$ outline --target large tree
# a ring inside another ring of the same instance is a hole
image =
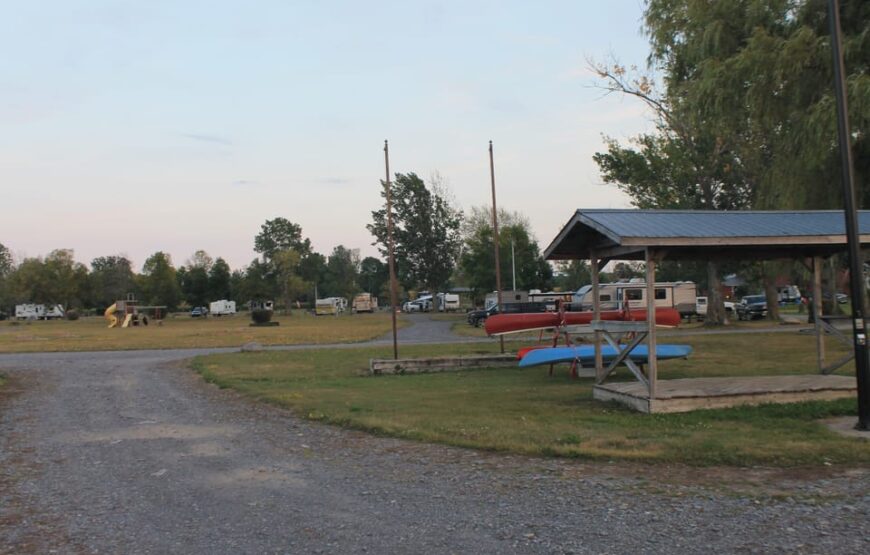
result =
[[[177,308],[182,296],[181,289],[177,281],[176,272],[169,254],[159,251],[146,258],[140,278],[141,282],[141,289],[145,302],[152,305],[165,305],[170,310]]]
[[[419,287],[436,290],[446,285],[455,267],[461,241],[459,229],[462,219],[462,212],[451,205],[447,192],[437,186],[427,187],[423,180],[413,173],[396,175],[391,187],[393,212],[395,256],[398,278],[407,289]],[[376,239],[376,244],[383,256],[387,256],[387,212],[385,207],[372,213],[373,222],[366,227]],[[386,184],[382,182],[382,197],[386,198]]]
[[[211,301],[229,299],[233,298],[231,270],[227,262],[223,258],[218,257],[211,266],[208,272],[208,299]]]
[[[358,291],[359,287],[357,283],[360,263],[358,253],[341,245],[337,245],[329,256],[327,262],[326,280],[321,294],[325,296],[338,296],[348,298],[352,297]]]
[[[385,299],[389,299],[389,274],[388,265],[377,258],[369,256],[365,258],[361,261],[358,281],[360,286],[363,290],[376,296],[380,296]]]
[[[135,277],[130,260],[122,255],[96,257],[92,260],[90,277],[94,303],[99,307],[107,307],[117,300],[126,298],[128,293],[136,293]]]
[[[271,220],[267,220],[261,227],[261,231],[255,236],[254,245],[254,250],[262,255],[264,261],[270,261],[278,252],[288,249],[294,249],[302,258],[311,251],[310,239],[302,237],[302,227],[282,217],[277,217]]]

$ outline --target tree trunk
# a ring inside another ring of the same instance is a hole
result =
[[[707,264],[708,282],[708,298],[707,313],[705,319],[705,326],[720,326],[726,324],[726,317],[721,289],[721,285],[717,261],[708,260]]]
[[[779,298],[775,282],[778,266],[775,262],[762,262],[762,277],[767,306],[767,320],[779,321],[780,317],[779,308]]]

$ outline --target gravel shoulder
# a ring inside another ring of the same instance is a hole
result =
[[[378,437],[301,420],[285,412],[210,386],[186,368],[183,360],[202,351],[143,351],[118,353],[82,353],[0,356],[0,370],[11,379],[0,396],[0,553],[50,552],[199,553],[464,553],[751,552],[863,553],[870,549],[870,537],[857,525],[870,517],[870,472],[867,468],[773,469],[702,469],[624,464],[595,464],[500,455]]]

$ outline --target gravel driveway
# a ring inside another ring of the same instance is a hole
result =
[[[866,524],[870,511],[870,474],[867,469],[828,468],[814,471],[696,469],[624,464],[591,464],[500,455],[382,438],[299,420],[281,410],[257,404],[204,383],[181,363],[197,351],[143,351],[135,352],[0,355],[0,367],[10,380],[0,398],[0,553],[671,553],[754,552],[867,553],[870,547]]]

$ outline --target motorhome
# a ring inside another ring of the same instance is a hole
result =
[[[363,312],[373,313],[378,307],[378,299],[370,293],[360,293],[353,298],[352,305],[352,312],[358,313]]]
[[[599,302],[602,310],[616,310],[624,307],[642,309],[647,308],[647,295],[646,283],[642,280],[636,279],[631,281],[612,283],[603,283],[599,285]],[[679,311],[682,317],[690,318],[696,315],[697,309],[697,288],[695,283],[690,281],[680,282],[660,282],[654,284],[655,306],[673,308]],[[592,285],[585,285],[575,292],[572,299],[572,306],[574,310],[592,310],[593,304]]]
[[[437,299],[437,309],[441,312],[447,312],[458,311],[460,308],[460,298],[458,294],[444,293],[439,293],[436,295]]]
[[[42,304],[36,304],[28,303],[24,304],[16,305],[15,312],[15,317],[20,320],[37,320],[41,319],[46,320],[63,318],[65,313],[63,306],[58,304],[46,306]]]
[[[338,315],[346,311],[347,307],[347,300],[341,297],[328,297],[321,299],[317,299],[315,305],[315,315]]]
[[[209,310],[209,314],[213,316],[233,315],[236,314],[236,305],[235,301],[221,300],[210,302]]]

